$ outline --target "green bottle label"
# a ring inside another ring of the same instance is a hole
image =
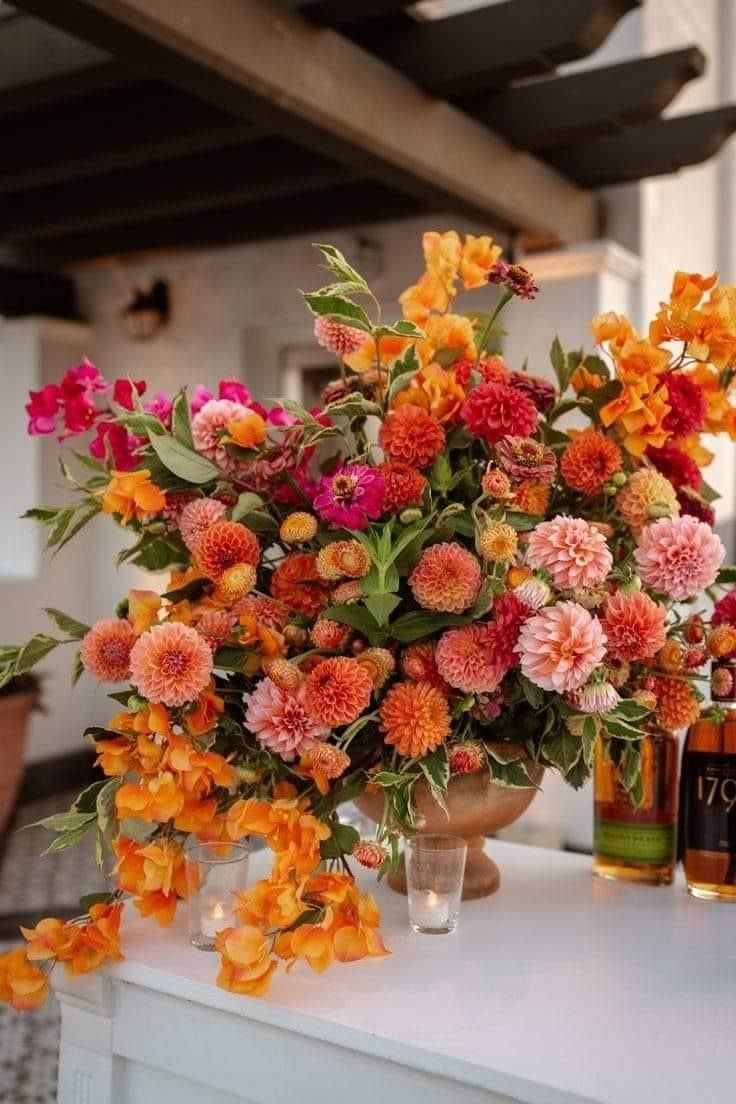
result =
[[[675,851],[675,824],[635,824],[601,820],[595,822],[594,837],[594,848],[595,854],[612,859],[663,864],[673,859]]]

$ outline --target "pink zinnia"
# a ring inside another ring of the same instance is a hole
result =
[[[550,521],[539,524],[530,536],[527,551],[527,562],[532,568],[549,570],[556,587],[565,590],[579,588],[594,587],[605,579],[612,566],[612,556],[605,539],[598,529],[584,519],[558,516]]]
[[[435,654],[435,661],[439,674],[449,685],[466,693],[489,692],[496,689],[505,672],[495,661],[493,654],[486,642],[486,625],[475,624],[469,626],[448,631],[439,640]]]
[[[136,642],[136,636],[129,621],[122,618],[110,618],[97,621],[83,638],[80,649],[80,656],[86,671],[102,682],[120,682],[126,680],[129,674],[131,650]]]
[[[314,500],[314,506],[323,518],[336,526],[350,530],[361,530],[366,528],[370,520],[376,520],[382,512],[384,483],[380,472],[365,465],[349,465],[342,468],[333,475],[320,480],[319,491]]]
[[[304,704],[306,685],[303,681],[293,690],[282,690],[267,676],[260,681],[249,697],[245,718],[247,728],[254,733],[261,744],[285,760],[290,761],[311,749],[317,742],[326,738],[330,730],[316,721],[307,711]]]
[[[169,622],[154,627],[140,636],[132,650],[130,658],[131,680],[142,696],[154,703],[162,703],[168,706],[179,706],[195,700],[201,691],[207,687],[212,673],[212,654],[208,643],[192,628],[177,622]]]
[[[192,418],[192,435],[195,448],[210,459],[228,474],[232,474],[242,465],[241,461],[229,455],[221,441],[221,433],[231,421],[242,420],[251,413],[250,408],[241,403],[226,399],[209,399]]]
[[[498,443],[496,452],[500,465],[511,479],[518,482],[529,480],[535,483],[550,484],[554,481],[557,470],[557,462],[553,450],[532,438],[517,436],[506,436]]]
[[[194,552],[198,542],[205,532],[215,524],[224,518],[227,511],[225,505],[217,499],[197,498],[184,506],[179,517],[179,527],[183,541],[190,552]]]
[[[546,690],[561,693],[568,693],[582,687],[603,659],[606,651],[606,639],[600,622],[576,602],[563,602],[542,610],[524,623],[519,636],[522,672],[536,685]]]
[[[519,391],[507,385],[493,382],[479,385],[471,391],[462,408],[461,417],[472,434],[483,439],[490,445],[494,445],[509,435],[528,436],[536,429],[538,418],[538,411],[532,400]]]
[[[481,571],[479,562],[468,550],[455,542],[434,544],[424,550],[417,565],[407,580],[417,602],[422,608],[440,612],[461,613],[474,603],[481,585]]]
[[[640,575],[645,584],[677,601],[681,601],[694,596],[714,583],[725,554],[724,544],[707,524],[688,515],[671,518],[663,518],[645,526],[639,538],[639,546],[635,551],[635,558]]]
[[[629,661],[639,661],[652,658],[666,642],[666,609],[641,591],[626,593],[619,591],[608,598],[605,605],[602,625],[607,637],[609,651],[618,659]]]

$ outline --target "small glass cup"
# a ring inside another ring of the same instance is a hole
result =
[[[236,925],[236,919],[233,909],[233,895],[246,889],[250,850],[244,843],[198,843],[189,844],[185,849],[185,872],[187,888],[188,940],[195,947],[202,950],[214,950],[216,934],[221,930]]]
[[[457,927],[467,851],[467,842],[459,837],[441,834],[419,834],[406,841],[405,856],[410,926],[414,932],[426,934],[445,934],[453,932]]]

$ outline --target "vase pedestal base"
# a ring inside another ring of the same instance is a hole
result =
[[[463,884],[462,900],[470,900],[490,896],[496,892],[500,885],[500,872],[496,864],[483,850],[485,837],[480,834],[466,839],[468,847]],[[402,855],[397,872],[388,875],[387,881],[391,889],[399,893],[407,895],[407,882],[404,856]]]

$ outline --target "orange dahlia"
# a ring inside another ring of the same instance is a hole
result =
[[[513,509],[535,515],[542,515],[546,513],[550,500],[550,490],[548,486],[540,483],[524,482],[515,488],[512,504]]]
[[[587,495],[596,495],[613,474],[621,470],[623,463],[621,452],[615,443],[598,430],[589,428],[576,436],[564,451],[560,466],[563,477],[571,488]]]
[[[382,423],[379,433],[379,443],[384,452],[391,461],[422,469],[429,466],[445,445],[445,432],[439,421],[422,408],[411,404],[406,404],[390,412]]]
[[[455,542],[434,544],[424,551],[417,565],[409,577],[409,584],[416,600],[422,608],[442,612],[460,613],[473,604],[479,591],[481,580],[480,562],[470,552]]]
[[[417,469],[407,464],[390,462],[378,465],[378,470],[382,477],[384,485],[383,498],[383,510],[388,511],[399,511],[407,507],[414,505],[420,501],[427,485],[427,480]]]
[[[286,557],[275,570],[271,579],[271,595],[296,611],[310,617],[314,617],[327,605],[329,598],[329,588],[327,582],[322,579],[317,569],[317,556],[312,553],[295,553]]]
[[[102,682],[119,682],[128,678],[131,651],[136,641],[136,635],[129,620],[120,618],[101,619],[87,632],[82,641],[80,655],[85,670]]]
[[[450,714],[446,698],[441,691],[425,682],[402,681],[395,684],[386,695],[380,707],[380,716],[386,743],[395,747],[401,755],[413,758],[420,758],[433,751],[445,741],[450,731]]]
[[[260,547],[258,539],[252,531],[240,523],[222,520],[205,530],[196,546],[196,559],[203,573],[218,581],[228,568],[241,564],[257,564],[260,557]]]
[[[319,772],[328,780],[333,780],[340,777],[350,765],[350,759],[346,752],[330,744],[323,742],[319,742],[306,753],[305,762],[311,770]]]
[[[667,730],[674,731],[688,727],[698,720],[700,713],[699,703],[693,688],[688,682],[673,678],[656,678],[654,688],[657,699],[656,714],[657,723]]]
[[[321,662],[308,676],[306,682],[305,706],[310,714],[322,724],[331,727],[350,724],[368,707],[374,685],[369,674],[356,660],[343,657],[334,657]]]

